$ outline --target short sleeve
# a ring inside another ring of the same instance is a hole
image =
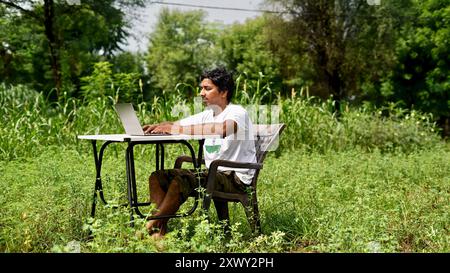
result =
[[[249,125],[247,121],[248,120],[249,120],[247,117],[247,113],[242,107],[236,106],[231,109],[230,110],[224,118],[224,120],[232,120],[236,122],[238,127],[238,134],[243,133],[248,130]]]
[[[182,126],[186,126],[191,125],[200,124],[204,123],[208,114],[207,110],[202,112],[198,113],[183,119],[179,120],[179,124]]]

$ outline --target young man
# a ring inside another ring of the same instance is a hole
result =
[[[205,163],[208,170],[212,161],[218,159],[250,163],[256,163],[256,155],[253,137],[253,126],[248,114],[244,108],[230,103],[234,92],[234,82],[231,74],[223,69],[220,68],[204,72],[201,76],[201,96],[206,107],[205,111],[175,122],[165,122],[154,125],[145,125],[143,130],[147,133],[171,133],[186,134],[219,135],[223,138],[205,139],[204,148]],[[199,179],[193,170],[179,169],[154,171],[149,178],[150,196],[151,203],[156,204],[157,210],[154,215],[174,214],[188,197],[199,185]],[[227,192],[236,192],[245,190],[246,185],[250,184],[254,174],[254,170],[244,169],[219,168],[218,173],[215,179],[218,189]],[[145,227],[153,237],[162,237],[167,231],[168,218],[159,220],[150,220]],[[207,171],[200,175],[200,183],[205,187],[207,175]]]

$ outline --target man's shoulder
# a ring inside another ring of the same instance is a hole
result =
[[[181,125],[189,125],[194,124],[201,123],[208,119],[211,115],[212,117],[212,111],[209,109],[205,109],[204,111],[196,113],[192,115],[188,116],[184,118],[179,121]]]
[[[226,107],[229,108],[230,113],[231,112],[238,112],[247,113],[246,109],[241,105],[237,104],[231,104],[231,103]]]

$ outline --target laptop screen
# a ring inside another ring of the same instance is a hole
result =
[[[116,112],[117,112],[119,116],[126,133],[126,134],[131,135],[144,135],[144,132],[140,123],[137,117],[133,107],[131,103],[121,103],[115,105]]]

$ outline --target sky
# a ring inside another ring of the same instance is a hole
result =
[[[155,4],[149,4],[146,8],[135,10],[133,16],[131,34],[127,41],[129,43],[122,48],[125,50],[135,52],[139,51],[143,52],[147,50],[148,38],[147,38],[156,25],[159,12],[164,7],[171,9],[177,9],[185,11],[201,9],[201,8],[186,7],[164,4]],[[260,6],[264,0],[165,0],[159,2],[172,3],[179,3],[193,5],[197,5],[232,8],[247,9],[264,9]],[[235,22],[243,22],[249,18],[254,18],[262,13],[247,11],[226,10],[208,9],[204,9],[202,9],[207,15],[206,20],[210,22],[218,22],[226,24],[231,24]]]

